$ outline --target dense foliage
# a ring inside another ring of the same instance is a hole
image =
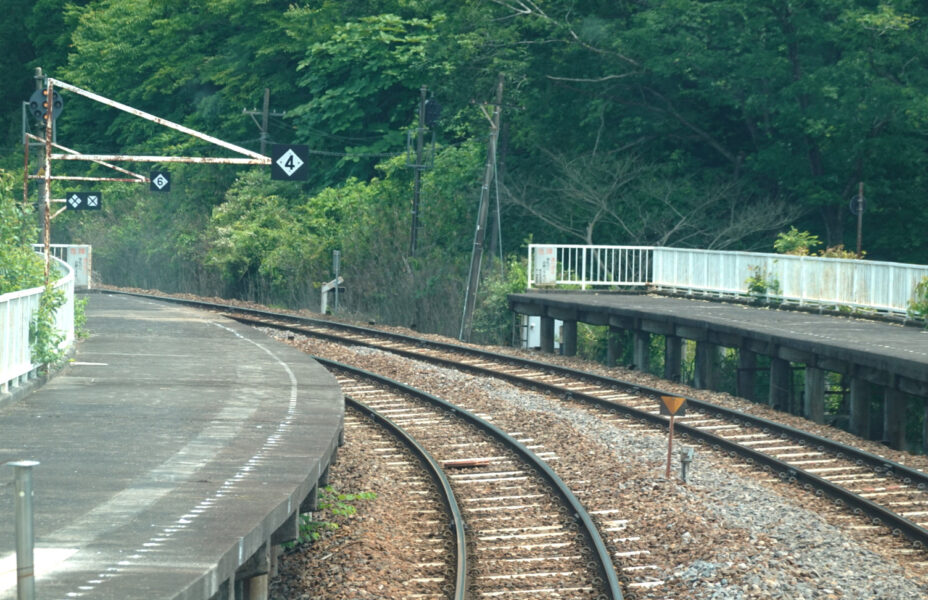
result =
[[[29,331],[32,360],[38,364],[50,364],[61,357],[59,346],[62,336],[55,328],[55,313],[65,302],[64,292],[53,287],[54,279],[46,286],[44,261],[31,247],[35,232],[35,226],[30,209],[13,195],[14,176],[0,169],[0,295],[25,289],[45,287],[36,312],[31,318]]]
[[[312,151],[311,178],[304,184],[271,182],[265,169],[174,165],[174,190],[163,196],[129,184],[106,185],[103,214],[64,215],[55,221],[56,240],[93,243],[95,267],[108,283],[247,297],[293,305],[317,305],[319,284],[332,278],[331,252],[341,250],[348,308],[379,319],[453,334],[457,331],[487,153],[488,123],[481,106],[493,98],[498,73],[505,76],[497,170],[487,255],[505,266],[524,254],[523,241],[634,244],[770,250],[776,234],[794,225],[828,248],[856,247],[856,219],[847,208],[862,181],[867,199],[863,239],[868,258],[928,263],[928,213],[923,209],[928,155],[928,4],[914,0],[667,0],[659,2],[576,0],[168,0],[9,0],[0,29],[4,55],[0,76],[8,92],[0,102],[0,167],[21,165],[20,104],[34,90],[33,68],[141,109],[257,151],[260,132],[244,110],[260,106],[265,87],[270,89],[272,112],[267,133],[272,142],[308,144]],[[154,154],[228,155],[207,144],[65,92],[66,105],[58,124],[58,141],[78,150]],[[420,86],[442,106],[441,120],[425,132],[432,168],[422,173],[420,245],[414,257],[409,252],[413,174],[407,134],[415,127]],[[55,166],[73,174],[110,173],[97,165]],[[505,272],[486,290],[511,287]],[[150,165],[129,165],[144,174]]]

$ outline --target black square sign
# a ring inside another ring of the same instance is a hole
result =
[[[100,210],[102,202],[102,193],[98,192],[67,192],[65,198],[67,210]]]
[[[171,177],[169,172],[161,170],[159,171],[154,171],[150,172],[150,191],[155,192],[169,192],[171,187]]]
[[[271,180],[302,181],[308,180],[308,146],[304,145],[276,145],[271,146]]]

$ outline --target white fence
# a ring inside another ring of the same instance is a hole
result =
[[[29,336],[30,324],[39,306],[39,299],[43,291],[42,286],[0,295],[0,394],[9,392],[10,388],[18,385],[35,376],[40,365],[32,363]],[[54,284],[55,288],[62,289],[65,295],[65,302],[56,312],[56,330],[64,337],[58,347],[63,350],[71,346],[74,340],[74,270],[65,262],[55,259],[59,268],[66,274]]]
[[[928,275],[928,266],[874,261],[774,254],[651,247],[552,245],[529,245],[529,288],[566,285],[579,287],[650,286],[655,288],[726,295],[752,295],[748,282],[753,277],[766,287],[766,297],[801,304],[839,305],[905,314],[916,284]]]
[[[644,285],[650,283],[650,270],[653,247],[561,245],[547,245],[533,244],[529,246],[528,269],[528,287],[551,285],[579,285],[581,289],[599,286],[625,286]]]

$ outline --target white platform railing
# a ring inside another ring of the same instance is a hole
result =
[[[533,245],[529,246],[528,289],[542,287],[577,286],[581,289],[629,286],[649,286],[653,288],[723,295],[751,296],[748,280],[757,275],[767,285],[766,298],[797,303],[855,307],[905,315],[917,283],[928,276],[928,266],[874,261],[758,253],[632,246]]]
[[[614,246],[554,245],[532,244],[529,246],[528,267],[528,285],[530,289],[538,286],[579,285],[580,289],[603,286],[627,286],[644,285],[650,283],[653,247]]]
[[[45,288],[37,287],[0,295],[0,394],[8,393],[11,387],[15,387],[36,376],[38,369],[41,365],[32,362],[30,341],[29,337],[30,325],[39,306],[39,299]],[[73,344],[75,338],[74,325],[74,271],[68,264],[58,259],[53,259],[64,274],[53,286],[64,291],[65,301],[56,314],[56,330],[63,336],[58,348],[65,350]]]

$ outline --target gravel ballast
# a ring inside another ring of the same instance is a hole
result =
[[[732,460],[698,446],[687,484],[663,479],[667,448],[666,436],[654,430],[632,430],[605,424],[585,410],[500,381],[401,358],[372,349],[343,346],[297,336],[291,342],[309,352],[372,370],[455,401],[466,398],[465,404],[494,412],[494,423],[528,433],[547,450],[554,449],[560,457],[583,452],[591,457],[588,463],[611,465],[601,477],[618,482],[600,498],[626,510],[630,530],[650,552],[650,560],[661,568],[662,587],[634,589],[640,598],[740,599],[745,598],[801,598],[918,599],[928,597],[924,554],[907,553],[907,546],[882,529],[868,527],[864,521],[797,487],[770,481],[764,472],[735,465]],[[359,505],[357,514],[327,540],[298,550],[282,559],[279,581],[313,578],[313,594],[301,595],[291,586],[282,598],[388,598],[366,588],[363,593],[342,587],[353,578],[348,571],[359,569],[356,555],[325,550],[343,543],[366,549],[366,559],[382,566],[397,558],[379,550],[390,513],[380,489],[385,482],[360,475],[378,473],[364,462],[372,459],[348,437],[330,476],[334,486],[348,492],[377,491],[379,499]],[[566,481],[570,479],[570,468],[561,460],[552,465]],[[321,552],[329,554],[324,569],[313,568],[313,558]],[[687,395],[704,397],[710,393],[673,385]],[[668,382],[648,380],[645,385],[670,387]],[[401,534],[403,523],[386,528]],[[268,332],[285,340],[286,334]],[[843,432],[826,431],[839,438]]]

